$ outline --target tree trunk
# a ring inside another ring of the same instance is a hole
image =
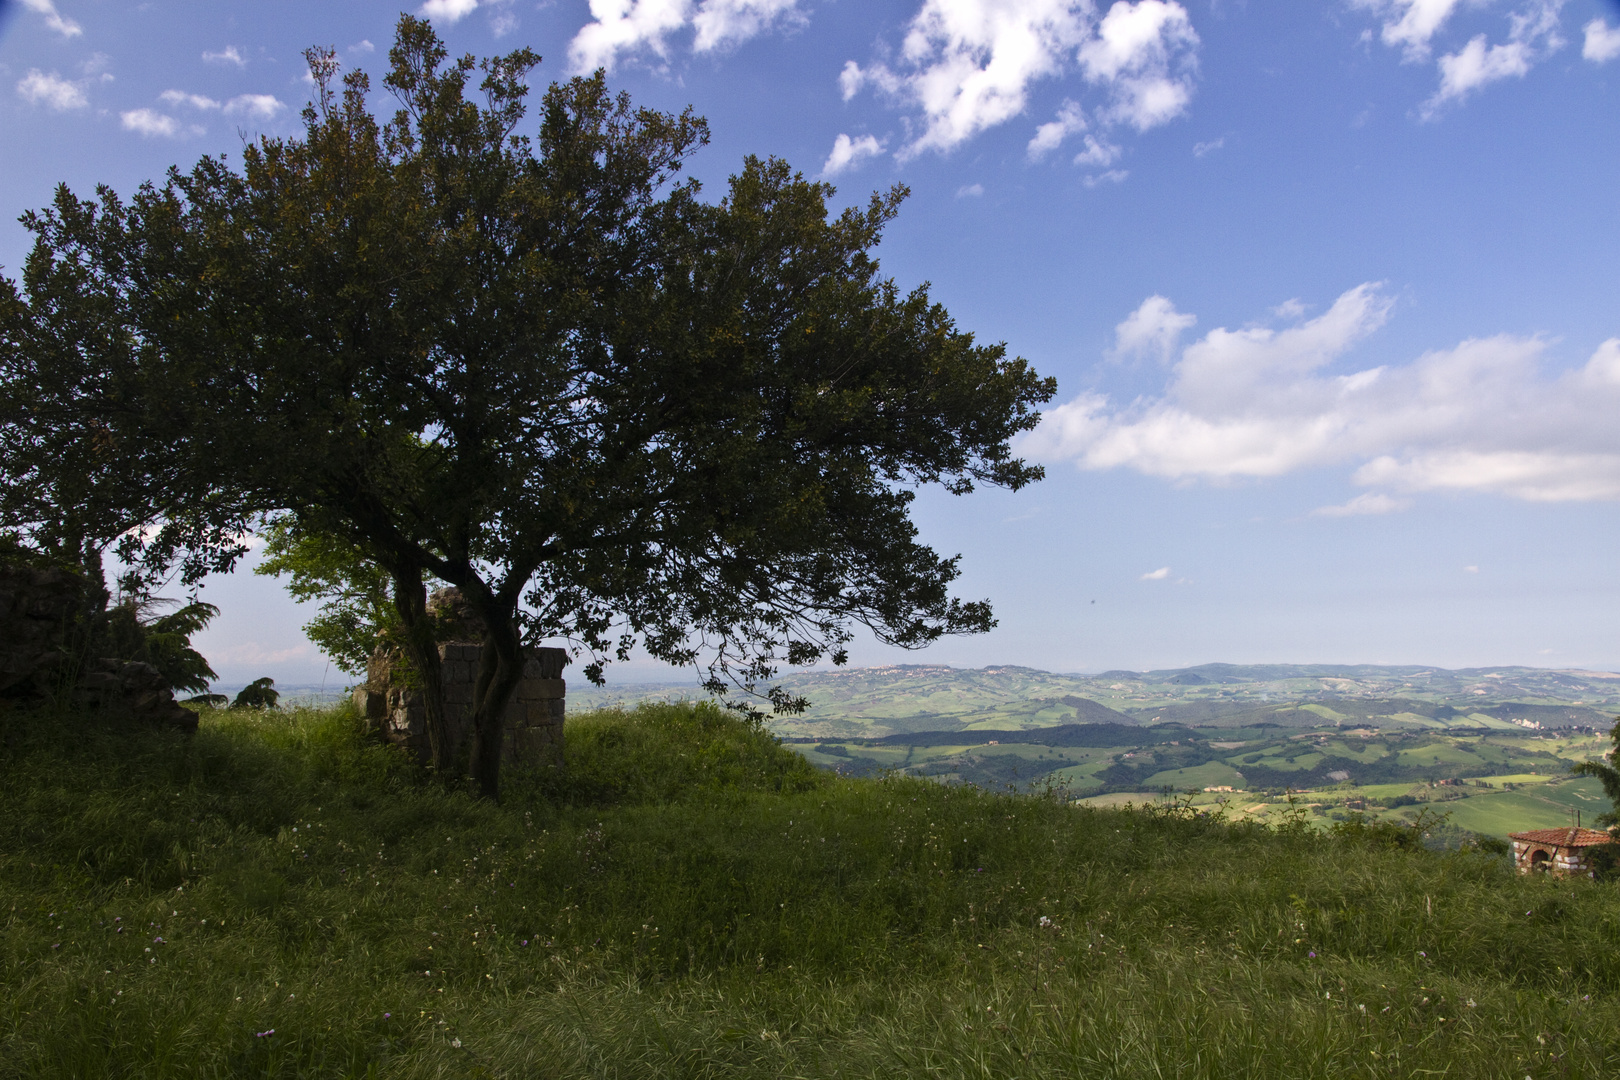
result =
[[[498,800],[500,772],[504,743],[504,721],[506,710],[522,678],[524,665],[520,639],[510,615],[497,619],[486,616],[489,632],[482,651],[474,696],[472,770],[481,796]]]
[[[393,574],[393,600],[404,630],[404,646],[419,681],[419,692],[422,698],[432,767],[442,775],[447,775],[453,765],[457,748],[450,745],[443,695],[441,663],[432,623],[426,612],[426,588],[419,571],[411,574]]]

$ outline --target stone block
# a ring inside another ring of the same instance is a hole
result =
[[[525,700],[560,700],[566,697],[566,681],[559,678],[552,679],[526,679],[520,686],[519,691]]]

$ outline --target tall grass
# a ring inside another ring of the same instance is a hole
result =
[[[1053,799],[1003,796],[903,779],[852,782],[817,772],[769,738],[705,706],[658,705],[569,719],[565,778],[515,778],[499,807],[425,780],[388,748],[368,743],[349,712],[209,713],[194,738],[5,714],[0,784],[0,1076],[1180,1077],[1599,1076],[1620,1072],[1620,906],[1611,885],[1517,877],[1502,860],[1476,853],[1439,854],[1164,814],[1076,809]]]

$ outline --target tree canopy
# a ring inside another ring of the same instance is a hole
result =
[[[52,207],[23,219],[37,239],[21,280],[0,292],[0,459],[3,520],[46,548],[118,545],[129,564],[156,575],[178,564],[187,581],[234,563],[245,531],[268,524],[378,570],[427,693],[434,764],[450,767],[425,597],[429,579],[456,585],[490,628],[476,687],[471,767],[486,794],[497,791],[502,711],[522,673],[522,643],[562,637],[590,652],[589,677],[636,646],[677,665],[708,661],[710,682],[767,680],[779,663],[841,662],[855,624],[906,648],[993,625],[989,605],[950,596],[958,562],[920,543],[908,507],[922,484],[965,495],[981,483],[1016,489],[1042,475],[1009,449],[1056,387],[999,345],[978,345],[922,287],[902,293],[871,255],[906,193],[899,187],[832,215],[831,191],[776,160],[747,159],[716,203],[679,173],[708,135],[702,119],[635,108],[598,73],[547,87],[532,131],[522,131],[534,53],[451,60],[426,21],[402,16],[384,84],[399,106],[386,121],[372,115],[367,75],[340,71],[332,51],[308,53],[316,90],[299,138],[264,138],[244,148],[240,165],[211,157],[123,199],[106,187],[86,201],[61,188]]]

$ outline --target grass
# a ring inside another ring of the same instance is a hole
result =
[[[0,965],[0,1076],[146,1077],[1290,1077],[1558,1077],[1614,1074],[1620,1059],[1620,900],[1609,883],[1518,878],[1502,860],[1474,852],[1435,854],[1355,839],[1165,813],[1095,809],[907,779],[839,780],[709,707],[663,705],[569,719],[567,778],[514,777],[499,807],[427,781],[344,712],[209,713],[193,738],[0,713]]]

